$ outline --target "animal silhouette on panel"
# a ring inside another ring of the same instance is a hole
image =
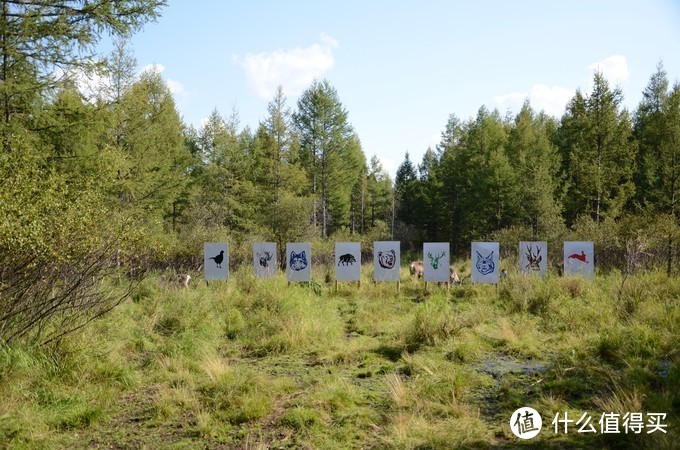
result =
[[[436,256],[432,256],[432,254],[428,252],[428,257],[430,261],[432,268],[436,270],[438,269],[440,260],[445,254],[445,251],[440,254]]]
[[[378,254],[378,262],[381,267],[385,269],[392,269],[396,262],[396,253],[394,249],[385,252],[379,251]]]
[[[259,265],[265,269],[269,268],[269,264],[272,258],[272,256],[271,252],[270,252],[264,251],[266,252],[257,252],[257,256],[259,261]]]
[[[217,268],[222,268],[221,265],[224,260],[224,250],[222,250],[218,255],[211,257],[208,258],[214,260],[215,263]]]
[[[289,264],[292,270],[296,271],[300,271],[305,269],[308,265],[305,251],[301,251],[300,253],[296,253],[293,251],[291,251],[290,258],[290,262]]]
[[[348,253],[340,256],[339,255],[339,259],[338,266],[342,265],[346,266],[349,265],[353,265],[356,261],[356,260],[353,254]]]
[[[582,250],[580,254],[575,253],[568,256],[568,259],[576,259],[586,264],[589,264],[585,252]]]
[[[494,252],[492,251],[488,256],[484,257],[477,251],[477,258],[476,267],[479,273],[483,275],[487,275],[493,273],[495,269],[495,265],[493,261],[493,256]]]
[[[525,267],[525,269],[529,269],[535,271],[540,271],[540,263],[542,260],[542,256],[540,255],[541,249],[539,246],[536,246],[536,253],[533,252],[530,245],[529,245],[525,254],[528,262]]]

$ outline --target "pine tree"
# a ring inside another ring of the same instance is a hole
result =
[[[103,32],[108,32],[115,35],[126,35],[136,30],[147,21],[155,19],[161,6],[165,5],[165,0],[124,0],[120,1],[100,0],[67,0],[59,1],[37,0],[28,2],[3,0],[1,5],[0,24],[0,120],[5,152],[11,149],[11,133],[8,129],[12,124],[30,127],[31,113],[30,105],[48,88],[58,84],[53,74],[59,70],[67,77],[75,69],[86,69],[92,65],[91,52]]]
[[[417,227],[421,230],[421,241],[428,239],[438,239],[442,230],[442,212],[441,195],[442,183],[439,172],[440,161],[438,155],[429,147],[424,154],[422,162],[418,167],[418,180],[416,193],[415,214]]]
[[[455,159],[456,166],[448,170],[455,172],[454,176],[460,183],[459,198],[461,239],[465,242],[484,237],[490,233],[512,223],[509,219],[512,207],[516,202],[516,189],[514,176],[504,149],[507,139],[506,128],[497,111],[491,113],[483,106],[479,111],[476,119],[467,123],[464,129],[459,151]]]
[[[643,93],[643,98],[635,114],[633,135],[638,144],[637,163],[635,173],[636,199],[637,204],[644,208],[654,210],[663,196],[662,191],[663,180],[661,176],[662,166],[660,166],[664,136],[665,120],[664,108],[667,103],[669,84],[667,75],[660,62]]]
[[[315,208],[314,222],[321,224],[321,235],[324,239],[333,228],[350,225],[350,202],[357,171],[360,167],[362,151],[360,143],[348,121],[348,114],[339,99],[337,92],[326,80],[320,82],[316,81],[303,93],[298,101],[298,110],[294,115],[294,121],[300,137],[300,153],[301,161],[308,174],[311,193],[319,201]]]
[[[115,189],[117,198],[122,202],[121,208],[139,213],[147,217],[165,217],[171,214],[173,202],[185,188],[188,181],[186,170],[191,162],[191,157],[184,146],[183,137],[183,127],[171,93],[158,72],[148,71],[143,73],[138,81],[124,94],[119,107],[126,118],[120,142],[120,149],[123,158],[119,166]]]
[[[192,213],[194,224],[208,229],[225,227],[231,231],[242,232],[251,228],[255,217],[256,194],[253,182],[248,176],[248,149],[242,146],[248,145],[251,139],[238,132],[238,118],[233,112],[230,121],[224,120],[217,110],[213,110],[198,134],[197,143],[202,162],[202,166],[196,181],[198,189],[192,202],[193,206]]]
[[[680,197],[680,83],[675,83],[663,105],[663,136],[661,143],[658,164],[660,171],[659,175],[661,190],[661,197],[659,203],[659,210],[676,218],[676,220],[680,218],[680,209],[679,205]]]
[[[54,1],[36,0],[32,1],[2,1],[0,24],[0,135],[3,150],[0,154],[0,202],[3,218],[0,224],[0,265],[3,269],[0,297],[0,341],[4,342],[30,335],[44,341],[55,340],[111,309],[123,299],[103,290],[102,280],[112,272],[116,249],[128,241],[129,226],[119,220],[115,210],[106,200],[112,174],[111,146],[106,138],[107,111],[86,103],[69,78],[78,70],[91,66],[90,53],[103,32],[119,35],[128,34],[156,16],[164,1],[144,0],[124,0]]]
[[[510,159],[510,163],[516,175],[518,199],[516,217],[519,224],[529,226],[532,232],[532,239],[538,239],[541,235],[543,239],[554,230],[559,230],[561,221],[561,207],[557,199],[558,188],[556,176],[559,169],[559,161],[556,147],[551,143],[552,137],[549,130],[555,126],[550,123],[551,119],[543,114],[536,116],[527,100],[516,118],[508,137],[507,150]]]
[[[281,87],[279,86],[272,101],[267,105],[268,115],[259,125],[253,144],[253,158],[254,180],[257,190],[259,222],[265,229],[265,234],[275,241],[279,250],[282,263],[285,259],[285,243],[309,237],[312,199],[306,195],[306,175],[299,161],[299,142],[293,128],[291,114]]]
[[[377,156],[375,154],[371,159],[367,178],[368,212],[370,220],[370,228],[376,227],[376,221],[381,220],[386,223],[390,222],[392,210],[392,182],[388,174],[384,169]]]
[[[611,90],[601,73],[597,73],[594,77],[593,91],[588,97],[584,97],[578,92],[569,104],[561,125],[561,140],[562,154],[565,159],[569,184],[567,211],[568,222],[571,223],[580,214],[588,214],[598,223],[606,217],[617,218],[623,213],[624,206],[634,193],[634,186],[632,181],[635,155],[631,140],[632,128],[628,113],[621,105],[623,98],[620,89]]]

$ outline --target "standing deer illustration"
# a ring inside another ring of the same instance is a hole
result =
[[[439,255],[433,257],[431,253],[428,252],[428,258],[430,259],[431,265],[436,271],[438,268],[440,259],[445,255],[445,252],[443,252]]]
[[[525,253],[528,262],[525,267],[525,269],[529,269],[535,271],[540,271],[540,263],[542,260],[542,256],[540,255],[541,249],[539,246],[536,246],[536,253],[534,254],[532,250],[530,244],[527,248],[527,253]]]

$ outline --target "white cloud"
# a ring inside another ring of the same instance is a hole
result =
[[[630,71],[625,56],[619,55],[614,55],[594,63],[589,66],[590,72],[599,72],[610,82],[614,84],[627,80],[630,75]]]
[[[171,93],[176,97],[184,97],[189,94],[187,90],[184,85],[180,82],[172,79],[167,79],[166,83]]]
[[[394,180],[397,169],[399,164],[394,158],[384,156],[377,155],[381,163],[384,170],[389,174],[391,179]]]
[[[242,57],[238,55],[233,56],[233,61],[245,69],[248,82],[258,95],[267,100],[272,98],[278,85],[282,85],[289,95],[297,95],[315,79],[330,70],[334,65],[333,49],[339,46],[337,41],[323,33],[320,37],[320,42],[304,48],[297,47],[289,50],[276,50],[271,52],[249,53]]]
[[[54,72],[53,76],[56,80],[67,76],[73,80],[80,91],[89,102],[94,102],[98,99],[110,101],[114,89],[112,80],[106,71],[86,70],[79,68],[65,72],[60,69]],[[182,83],[172,79],[166,78],[165,81],[168,88],[176,99],[183,99],[188,97],[190,93]],[[138,79],[144,72],[151,71],[162,73],[166,70],[165,66],[158,64],[150,64],[145,66],[136,74],[135,78]]]
[[[440,132],[433,134],[426,138],[421,141],[425,147],[430,147],[434,150],[439,143],[440,145],[442,137]]]
[[[189,97],[189,92],[181,82],[166,77],[166,84],[168,88],[175,98],[176,99]],[[167,69],[164,65],[155,63],[144,66],[138,74],[138,76],[148,71],[152,71],[161,74]]]
[[[509,109],[516,112],[520,110],[525,99],[529,99],[532,108],[537,111],[543,111],[550,115],[558,117],[562,115],[566,105],[575,94],[575,90],[561,86],[549,86],[541,84],[536,84],[527,92],[515,92],[493,98],[496,104],[501,109]]]
[[[145,66],[144,66],[139,73],[140,75],[145,72],[149,71],[153,71],[158,73],[162,73],[167,69],[161,64],[149,64]]]

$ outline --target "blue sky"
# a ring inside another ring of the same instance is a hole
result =
[[[599,68],[613,85],[622,88],[627,108],[634,109],[658,62],[662,60],[672,82],[680,79],[680,1],[472,1],[466,2],[442,1],[402,2],[397,1],[289,2],[274,1],[232,2],[205,0],[187,1],[171,0],[156,23],[147,24],[130,42],[140,69],[156,63],[174,93],[177,104],[185,122],[198,126],[215,108],[225,117],[238,110],[242,125],[256,128],[277,85],[281,84],[293,109],[298,97],[314,78],[328,79],[337,90],[369,160],[376,153],[392,176],[408,151],[417,163],[426,149],[437,143],[451,113],[464,120],[474,117],[482,105],[516,113],[527,96],[534,107],[558,116],[577,88],[589,93],[594,69]]]

